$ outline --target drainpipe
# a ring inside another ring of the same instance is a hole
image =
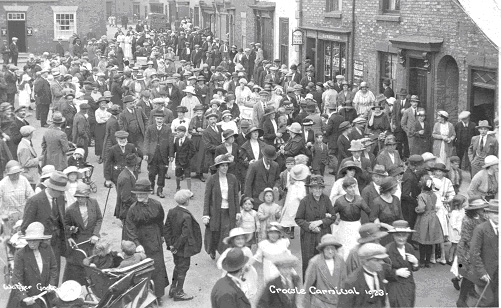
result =
[[[351,61],[351,73],[350,71],[351,76],[349,76],[351,80],[352,85],[354,81],[354,58],[355,50],[354,52],[355,46],[355,12],[356,0],[353,0],[352,5],[352,30],[350,42],[351,47],[350,45],[351,53],[350,51]]]

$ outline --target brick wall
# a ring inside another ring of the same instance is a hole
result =
[[[235,8],[235,23],[234,44],[239,48],[244,48],[249,46],[249,43],[255,41],[255,16],[253,10],[247,5],[254,4],[254,2],[250,0],[237,0],[232,3]],[[242,24],[241,13],[243,12],[246,14],[246,23],[244,27]],[[245,42],[243,42],[242,29],[245,27]]]
[[[54,13],[50,6],[57,6],[61,5],[68,6],[79,6],[76,13],[77,27],[77,32],[81,38],[88,33],[91,28],[98,37],[106,34],[106,5],[104,0],[88,0],[84,1],[76,0],[65,0],[64,2],[34,3],[29,2],[29,7],[26,13],[26,27],[33,27],[34,31],[33,36],[27,36],[26,44],[28,53],[42,54],[45,51],[55,52],[55,45],[58,39],[54,37]],[[6,13],[2,5],[0,8],[0,26],[7,28]],[[69,43],[65,42],[66,47]]]

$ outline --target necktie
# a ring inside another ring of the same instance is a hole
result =
[[[181,120],[178,122],[182,123],[185,123],[185,120]]]
[[[480,151],[483,151],[484,145],[484,138],[482,135],[480,142]]]
[[[179,139],[179,146],[182,146],[183,140],[181,139]]]
[[[52,198],[52,209],[54,212],[54,208],[57,208],[57,199],[56,198]]]

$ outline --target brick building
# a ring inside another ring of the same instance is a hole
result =
[[[10,42],[12,37],[18,37],[18,44],[20,52],[41,53],[45,51],[55,52],[55,45],[58,38],[62,38],[68,44],[67,40],[73,33],[77,33],[81,38],[91,30],[98,36],[106,34],[106,19],[105,2],[101,0],[88,0],[84,1],[74,0],[53,0],[21,1],[12,1],[0,0],[0,23],[2,39],[6,39]]]
[[[374,93],[382,93],[381,81],[385,78],[389,78],[395,92],[405,87],[410,93],[419,95],[422,105],[430,115],[440,108],[449,112],[452,121],[457,119],[458,112],[469,109],[472,113],[472,120],[488,119],[491,124],[496,110],[497,112],[498,47],[486,37],[457,1],[453,0],[357,0],[311,0],[302,2],[302,28],[305,33],[306,42],[303,46],[303,58],[310,57],[315,65],[317,79],[323,82],[338,74],[346,75],[351,80],[366,80]],[[429,116],[428,120],[433,121],[433,116]]]

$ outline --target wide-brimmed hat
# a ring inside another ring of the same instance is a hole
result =
[[[375,240],[380,239],[388,235],[388,232],[382,231],[380,229],[380,225],[375,223],[366,223],[361,226],[359,230],[360,238],[356,241],[358,241],[358,243],[362,244],[375,241]]]
[[[151,183],[148,179],[142,178],[144,179],[138,179],[135,184],[131,192],[136,194],[139,193],[148,193],[152,191]]]
[[[188,86],[182,91],[186,93],[192,93],[190,94],[196,95],[194,87],[190,86]]]
[[[246,139],[250,139],[251,133],[255,131],[258,131],[259,133],[259,137],[262,137],[264,135],[264,131],[262,129],[255,126],[252,126],[245,135]]]
[[[52,122],[55,124],[60,124],[65,122],[66,120],[62,115],[60,112],[55,112],[54,114],[53,112],[52,118]]]
[[[77,184],[77,186],[76,191],[74,195],[76,197],[84,197],[88,198],[89,197],[91,192],[90,187],[88,184],[81,182]]]
[[[423,159],[423,162],[426,162],[430,160],[433,160],[437,158],[436,156],[429,152],[426,152],[421,155]]]
[[[478,129],[479,128],[489,128],[489,129],[493,127],[491,126],[490,126],[488,121],[486,120],[481,120],[480,122],[479,120],[479,124],[475,127]]]
[[[321,237],[321,242],[317,245],[316,249],[319,251],[321,251],[327,246],[333,246],[337,249],[343,246],[336,240],[336,236],[332,234],[326,234]]]
[[[54,171],[47,180],[43,181],[46,187],[57,191],[62,191],[62,192],[66,191],[67,181],[68,183],[68,177],[63,172],[59,171]]]
[[[388,172],[386,170],[384,165],[382,165],[376,164],[373,169],[373,170],[369,172],[372,174],[377,174],[383,176],[388,176]]]
[[[264,111],[264,115],[262,116],[266,116],[271,114],[276,113],[275,107],[273,106],[270,106],[266,107]]]
[[[309,169],[306,165],[300,164],[293,166],[290,171],[290,175],[293,180],[298,181],[302,181],[306,179],[310,174],[310,170]]]
[[[229,245],[232,239],[236,237],[237,236],[244,235],[246,238],[246,242],[248,242],[252,237],[252,232],[248,232],[243,229],[243,228],[238,227],[230,230],[229,235],[223,239],[223,243],[227,245]]]
[[[367,119],[363,117],[359,117],[355,118],[352,122],[352,124],[363,124],[367,123]]]
[[[499,164],[499,160],[496,156],[492,155],[490,155],[486,157],[485,156],[484,163],[483,167],[484,169],[490,167],[494,165],[498,165]]]
[[[277,158],[277,153],[275,147],[271,145],[264,145],[266,146],[262,149],[262,153],[266,158],[274,160]]]
[[[288,125],[287,130],[297,134],[300,134],[302,131],[301,125],[299,123],[295,122],[294,122],[289,126]]]
[[[223,139],[225,140],[233,136],[234,137],[236,138],[238,135],[239,134],[235,132],[231,129],[226,129],[228,130],[223,131]]]
[[[23,172],[24,170],[21,166],[19,162],[15,160],[11,160],[9,161],[8,161],[5,167],[7,176],[8,175],[11,175]]]
[[[268,227],[266,231],[267,233],[272,232],[277,232],[283,237],[285,236],[284,229],[283,231],[283,227],[280,223],[276,222],[271,222],[269,227]]]
[[[32,222],[26,229],[24,235],[20,236],[21,239],[28,240],[44,240],[49,239],[53,236],[49,235],[45,235],[44,233],[45,229],[43,224],[39,222]]]
[[[123,104],[129,103],[130,102],[134,102],[135,100],[133,96],[129,95],[125,96],[122,100]]]
[[[448,172],[450,171],[447,169],[445,164],[441,163],[437,163],[432,167],[431,166],[430,170],[440,170],[447,173]]]
[[[351,152],[357,151],[361,151],[365,150],[365,148],[360,140],[351,140],[350,145],[350,149],[349,147],[348,151],[353,151]]]
[[[223,119],[228,116],[231,117],[232,117],[232,115],[230,111],[228,110],[224,110],[221,115],[222,120]]]
[[[379,193],[381,194],[391,191],[394,187],[398,186],[398,183],[395,178],[394,178],[390,176],[389,177],[385,177],[381,182],[380,186],[380,190]]]
[[[79,173],[79,169],[75,166],[69,166],[63,170],[63,173],[67,175],[69,175],[71,173]]]
[[[222,262],[222,268],[227,272],[234,272],[239,270],[244,267],[247,263],[249,259],[249,257],[244,254],[241,248],[232,248],[227,254],[223,261]]]
[[[55,166],[51,165],[45,165],[42,169],[42,174],[41,172],[40,180],[44,180],[50,177],[51,174],[55,171],[56,171]]]
[[[215,88],[213,91],[214,95],[215,94],[219,91],[220,91],[224,94],[222,95],[226,94],[227,91],[223,88]]]
[[[470,200],[468,205],[463,209],[467,210],[472,210],[483,209],[489,206],[489,204],[483,199],[473,199],[475,200]]]
[[[267,187],[260,193],[258,199],[262,202],[264,202],[264,197],[267,192],[271,192],[273,196],[273,202],[278,201],[279,195],[279,193],[276,189],[275,192],[272,188],[268,187]]]
[[[408,222],[404,220],[396,220],[398,221],[394,221],[392,224],[393,229],[392,229],[387,232],[392,233],[412,233],[417,231],[411,229]]]
[[[387,145],[394,145],[398,144],[394,135],[389,135],[385,137],[384,145],[386,146]]]
[[[402,96],[407,96],[408,94],[407,90],[405,88],[401,88],[399,92],[396,94]]]
[[[320,175],[312,175],[310,179],[310,183],[304,186],[313,187],[319,186],[321,187],[325,187],[324,180],[322,176]]]
[[[80,296],[82,287],[77,281],[73,280],[66,280],[60,287],[56,289],[56,293],[59,298],[64,302],[71,302],[76,300]]]
[[[363,245],[358,249],[358,254],[361,260],[362,259],[366,259],[364,260],[373,259],[385,259],[389,257],[389,256],[386,252],[386,248],[379,244],[371,243],[367,243]]]
[[[215,168],[216,167],[221,164],[230,164],[234,162],[234,159],[232,155],[228,154],[221,154],[215,158],[214,163],[211,167]]]
[[[347,129],[351,128],[351,123],[349,121],[346,121],[342,122],[339,126],[338,131],[341,132]]]
[[[356,175],[360,175],[362,173],[362,169],[352,161],[346,160],[340,168],[338,172],[338,178],[341,178],[346,172],[349,168],[355,169],[356,173]]]
[[[489,204],[487,208],[485,208],[486,213],[487,212],[490,212],[499,213],[499,206],[498,201],[497,199],[493,199],[491,200],[490,200],[488,204]]]
[[[389,176],[396,177],[394,176],[400,175],[404,173],[404,168],[402,166],[396,165],[391,165],[388,170]]]

